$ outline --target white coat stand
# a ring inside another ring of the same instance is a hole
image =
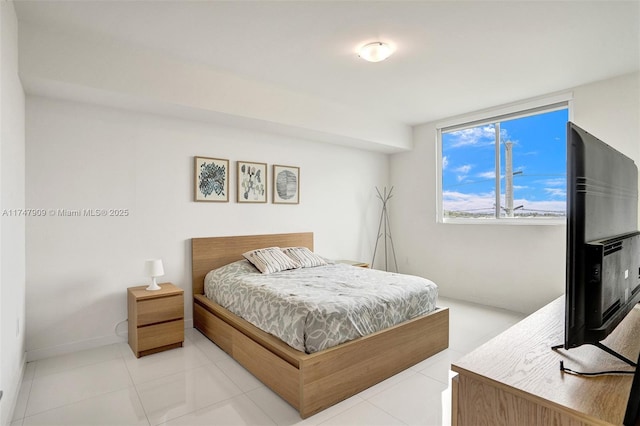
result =
[[[387,241],[389,241],[395,267],[395,272],[398,272],[397,262],[388,218],[387,205],[388,201],[392,196],[393,186],[387,195],[386,186],[382,194],[376,186],[377,196],[382,202],[382,209],[374,252],[371,267],[374,267],[375,258],[376,256],[379,239],[384,235],[384,249],[385,271],[388,271],[388,245]],[[384,231],[382,234],[381,231],[384,227]]]

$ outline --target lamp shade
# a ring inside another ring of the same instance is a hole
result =
[[[150,259],[145,261],[145,275],[152,277],[156,277],[164,275],[163,263],[161,259]]]
[[[156,277],[164,275],[164,270],[162,260],[158,259],[150,259],[145,261],[145,274],[151,278],[151,284],[145,289],[151,291],[156,291],[162,288],[156,283]]]
[[[361,58],[367,61],[372,62],[378,62],[383,60],[389,57],[393,52],[392,48],[388,44],[381,42],[373,42],[360,47],[358,54]]]

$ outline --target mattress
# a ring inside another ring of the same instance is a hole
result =
[[[295,349],[308,353],[313,353],[376,332],[430,312],[436,308],[437,286],[425,278],[339,264],[290,270],[269,274],[262,274],[246,260],[241,260],[211,271],[205,278],[205,294],[208,298],[264,331],[277,337]]]

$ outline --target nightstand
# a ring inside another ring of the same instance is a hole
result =
[[[347,264],[353,266],[367,268],[371,267],[370,266],[368,263],[355,261],[347,260],[336,260],[337,263]]]
[[[147,286],[132,287],[127,289],[128,307],[128,342],[135,355],[139,357],[174,348],[182,347],[184,339],[184,290],[170,283],[161,283],[161,290],[151,291],[145,290]]]

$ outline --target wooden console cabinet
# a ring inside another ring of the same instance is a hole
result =
[[[182,346],[184,339],[184,290],[170,283],[163,283],[160,290],[152,291],[145,290],[147,286],[132,287],[128,289],[128,339],[131,349],[138,358],[146,355]]]
[[[457,373],[452,382],[452,422],[453,426],[482,425],[621,425],[623,420],[633,376],[614,376],[580,377],[559,371],[562,359],[566,368],[584,372],[594,372],[608,370],[632,370],[633,368],[598,348],[588,345],[568,350],[553,351],[550,347],[563,343],[564,329],[564,297],[561,297],[451,365],[452,370]],[[636,306],[603,344],[632,360],[637,360],[640,349],[640,307]]]

